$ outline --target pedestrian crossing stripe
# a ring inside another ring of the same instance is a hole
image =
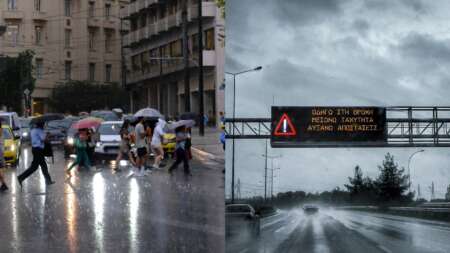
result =
[[[296,130],[291,121],[291,120],[286,113],[284,113],[281,118],[276,127],[274,133],[275,136],[296,136],[297,134]]]

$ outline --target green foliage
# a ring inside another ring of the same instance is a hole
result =
[[[225,18],[225,10],[226,0],[216,0],[216,2],[221,11],[222,17]]]
[[[399,168],[398,164],[394,162],[394,157],[389,153],[387,153],[383,162],[381,166],[378,166],[380,173],[379,177],[375,180],[375,184],[380,202],[386,204],[395,202],[397,203],[401,202],[412,201],[413,195],[412,193],[407,193],[409,185],[408,180],[409,179],[408,175],[404,175],[404,168]]]
[[[87,111],[117,108],[121,108],[125,111],[128,111],[129,99],[128,93],[116,83],[108,84],[95,84],[85,81],[70,81],[55,88],[49,102],[55,112],[77,114],[80,112]]]
[[[360,167],[356,166],[354,170],[354,178],[349,177],[349,184],[344,185],[347,189],[350,195],[350,202],[358,204],[366,204],[373,203],[376,199],[376,191],[372,179],[368,177],[363,177],[362,171]]]
[[[5,105],[10,111],[22,112],[22,98],[24,97],[23,92],[25,89],[29,89],[31,93],[35,86],[35,79],[32,75],[33,71],[33,67],[32,63],[34,55],[34,52],[30,50],[22,51],[16,58],[8,57],[1,58],[0,65],[0,105]]]

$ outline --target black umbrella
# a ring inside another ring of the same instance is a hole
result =
[[[182,114],[181,114],[179,118],[179,120],[193,120],[197,121],[198,119],[198,114],[194,112],[187,112]]]
[[[31,124],[43,123],[54,120],[59,120],[64,119],[64,115],[63,114],[53,113],[50,113],[34,118],[30,121],[30,125]]]

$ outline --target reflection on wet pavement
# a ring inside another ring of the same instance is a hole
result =
[[[223,165],[207,166],[197,161],[193,161],[193,177],[185,177],[181,169],[171,176],[164,170],[152,172],[143,177],[128,177],[130,170],[125,167],[121,172],[113,173],[109,164],[98,166],[99,171],[73,170],[71,178],[66,176],[64,170],[69,162],[64,160],[62,153],[57,150],[54,164],[49,163],[49,170],[56,184],[46,187],[44,178],[39,171],[24,182],[22,192],[16,180],[16,174],[22,172],[30,163],[31,155],[28,148],[22,152],[21,161],[17,169],[9,168],[5,171],[7,181],[10,186],[10,191],[0,195],[0,252],[162,252],[223,252],[224,240]]]

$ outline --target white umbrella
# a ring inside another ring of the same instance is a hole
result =
[[[151,108],[145,108],[140,110],[133,115],[136,117],[154,118],[163,118],[163,116],[158,110]]]
[[[168,128],[171,130],[175,130],[177,128],[182,126],[189,127],[193,127],[195,125],[195,121],[193,120],[181,120],[174,122],[170,124],[169,124]]]

